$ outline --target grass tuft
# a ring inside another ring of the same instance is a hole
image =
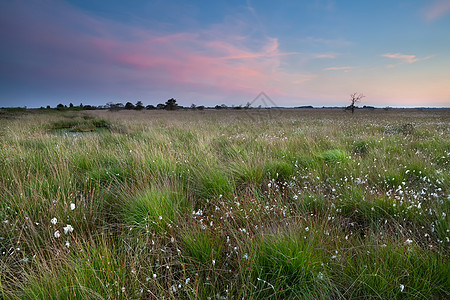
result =
[[[121,209],[122,218],[126,224],[145,232],[160,232],[168,229],[175,223],[178,216],[187,212],[187,201],[183,191],[173,186],[163,185],[155,185],[146,190],[137,192],[132,196],[125,199]]]
[[[336,149],[332,150],[329,150],[322,152],[321,156],[324,161],[329,163],[344,162],[348,159],[348,156],[346,152],[342,150]]]

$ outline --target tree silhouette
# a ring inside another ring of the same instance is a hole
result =
[[[106,105],[107,109],[108,107],[110,111],[117,111],[124,108],[124,105],[122,103],[118,103],[108,102]]]
[[[355,105],[357,103],[361,101],[361,99],[365,97],[362,93],[359,93],[359,94],[355,92],[350,95],[350,99],[351,103],[346,109],[347,110],[351,110],[352,114],[354,113]]]
[[[178,107],[177,103],[176,105],[176,100],[174,98],[170,98],[172,99],[167,100],[165,104],[165,109],[168,110],[176,110]]]
[[[142,102],[143,101],[137,101],[135,108],[137,110],[141,110],[145,108]]]
[[[125,105],[125,109],[126,109],[130,110],[135,108],[135,107],[131,102],[127,102]]]

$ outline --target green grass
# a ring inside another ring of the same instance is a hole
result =
[[[210,267],[220,263],[223,259],[223,247],[220,241],[212,234],[205,230],[194,229],[194,232],[187,232],[181,236],[184,244],[184,249],[187,251],[188,257],[192,258],[193,261],[202,265]]]
[[[262,237],[256,240],[253,251],[254,257],[250,264],[252,271],[252,277],[254,281],[254,293],[257,298],[268,298],[270,297],[278,299],[294,298],[303,299],[316,299],[322,297],[331,297],[333,290],[323,265],[324,255],[321,250],[312,243],[311,238],[306,238],[300,230],[296,232],[277,233]]]
[[[334,149],[335,150],[330,150],[324,151],[321,155],[321,156],[325,162],[330,163],[345,162],[348,158],[348,156],[345,151]]]
[[[59,120],[57,121],[53,121],[50,126],[51,129],[56,130],[62,129],[66,129],[71,132],[90,132],[95,131],[99,128],[109,128],[110,124],[109,122],[103,119],[96,120],[90,118],[86,118],[88,116],[84,116],[85,118],[71,118],[70,114],[66,119]]]
[[[103,239],[99,241],[90,241],[80,246],[79,253],[73,254],[65,254],[64,258],[54,261],[36,261],[37,271],[25,274],[26,284],[22,287],[23,293],[17,298],[36,299],[102,299],[107,298],[126,299],[136,297],[135,290],[136,284],[129,275],[131,267],[124,261],[126,253],[115,248],[114,244]]]
[[[346,299],[445,299],[450,297],[448,251],[450,244],[449,228],[450,200],[450,124],[447,110],[392,110],[357,111],[353,116],[337,110],[282,110],[276,117],[262,113],[257,119],[249,118],[245,110],[206,110],[202,111],[95,111],[85,112],[9,111],[7,117],[0,118],[0,296],[6,299]]]
[[[397,244],[390,243],[380,246],[378,245],[373,247],[367,246],[361,249],[353,249],[348,251],[345,255],[344,261],[340,262],[342,269],[341,279],[344,285],[349,286],[346,292],[345,296],[352,298],[366,298],[375,296],[382,299],[409,298],[420,298],[424,299],[441,298],[445,298],[448,293],[447,289],[450,283],[449,279],[450,271],[448,265],[433,253],[425,251],[415,246],[401,246]]]
[[[179,218],[188,213],[187,208],[187,201],[183,191],[169,184],[159,184],[142,191],[135,192],[133,196],[128,196],[124,195],[124,201],[120,204],[122,217],[124,223],[149,233],[163,231],[169,229]]]

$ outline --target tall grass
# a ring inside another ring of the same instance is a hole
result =
[[[367,298],[442,299],[450,297],[448,253],[449,246],[450,180],[450,118],[446,110],[420,110],[360,111],[353,115],[335,110],[282,110],[275,116],[261,112],[256,120],[243,110],[200,111],[107,111],[10,114],[0,121],[0,293],[6,299],[134,299],[162,298],[169,299],[264,299],[358,299]]]

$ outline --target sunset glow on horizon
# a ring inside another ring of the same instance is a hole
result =
[[[245,104],[263,91],[279,106],[346,106],[351,92],[362,92],[366,97],[361,105],[402,107],[450,107],[450,0],[372,1],[334,1],[330,0],[273,2],[269,1],[146,1],[23,1],[10,0],[0,2],[0,106],[20,106],[37,107],[62,103],[102,105],[108,102],[142,102],[155,105],[173,97],[182,105],[188,106],[192,104],[211,106],[218,104],[237,105]]]

